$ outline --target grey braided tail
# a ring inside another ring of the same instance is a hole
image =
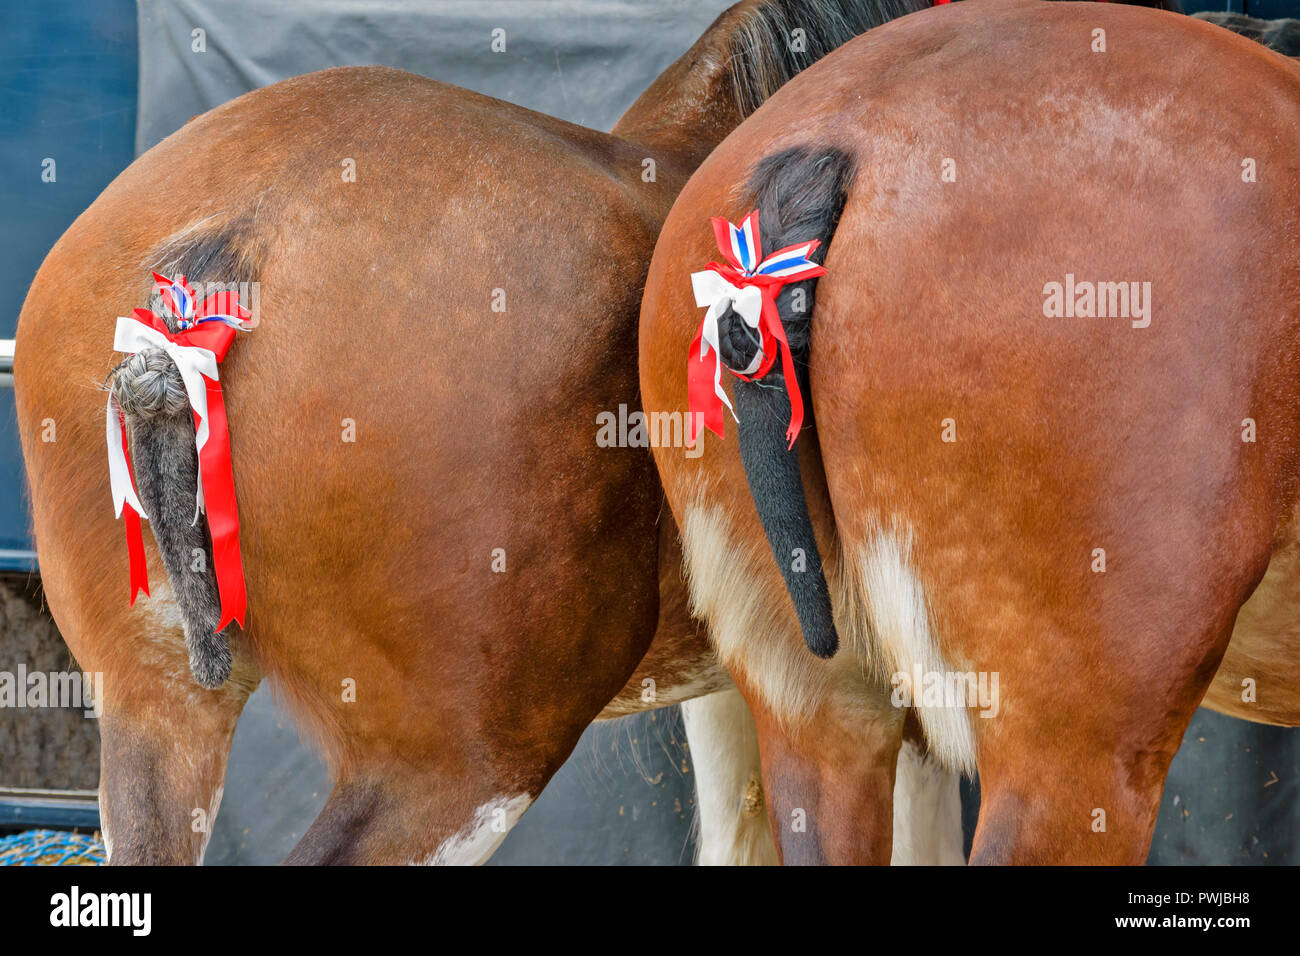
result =
[[[211,690],[221,686],[230,675],[233,660],[225,632],[214,633],[220,618],[220,599],[212,563],[211,541],[205,520],[195,521],[198,466],[193,418],[179,369],[163,349],[147,349],[130,356],[110,374],[108,385],[126,417],[137,493],[146,512],[182,617],[191,670],[198,683]]]

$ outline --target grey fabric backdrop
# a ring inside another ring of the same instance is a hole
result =
[[[144,151],[194,116],[244,92],[292,76],[333,66],[378,64],[402,68],[597,129],[607,130],[656,75],[688,48],[728,3],[724,0],[651,0],[324,0],[139,0],[140,40],[140,82],[137,151]],[[206,31],[206,53],[192,52],[194,29]],[[505,30],[505,53],[492,52],[493,30]]]
[[[407,69],[599,129],[607,129],[660,71],[685,50],[727,4],[724,0],[477,0],[294,0],[139,0],[140,95],[136,149],[147,149],[193,116],[260,85],[328,66],[382,64]],[[691,860],[692,782],[676,709],[591,728],[569,762],[501,848],[494,862],[683,863]],[[1285,729],[1258,727],[1203,712],[1195,719],[1171,771],[1150,860],[1159,863],[1300,863],[1300,734]],[[328,794],[327,776],[262,690],[254,697],[238,731],[223,805],[208,862],[277,862],[292,847]],[[492,30],[505,30],[506,52],[492,53]],[[192,50],[195,29],[205,30],[206,53]],[[968,818],[972,820],[976,796],[967,792]]]

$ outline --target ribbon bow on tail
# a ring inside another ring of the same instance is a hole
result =
[[[183,276],[172,280],[153,272],[161,300],[176,321],[178,331],[172,332],[165,321],[149,309],[136,308],[131,317],[118,317],[113,350],[131,354],[153,347],[165,351],[179,370],[195,420],[199,467],[194,524],[205,511],[212,540],[214,569],[221,601],[221,616],[215,632],[220,632],[232,619],[243,625],[246,606],[246,594],[239,543],[239,530],[225,407],[217,371],[244,319],[252,317],[233,292],[213,293],[200,303]],[[124,518],[128,549],[132,606],[140,590],[150,595],[140,519],[148,517],[136,494],[130,463],[125,416],[110,390],[107,405],[107,442],[111,490],[116,516]]]
[[[688,354],[688,433],[691,444],[697,440],[700,423],[723,438],[723,405],[739,420],[721,384],[722,359],[719,350],[719,319],[731,307],[758,336],[760,347],[748,369],[730,371],[745,382],[760,379],[772,369],[779,351],[792,414],[785,437],[791,449],[803,422],[803,406],[790,349],[775,301],[782,285],[826,275],[825,269],[807,259],[820,244],[819,240],[788,246],[762,259],[758,212],[754,210],[737,226],[720,217],[712,218],[715,236],[726,263],[709,262],[704,271],[693,273],[691,279],[697,306],[708,309]],[[712,349],[714,359],[711,369],[704,361]]]

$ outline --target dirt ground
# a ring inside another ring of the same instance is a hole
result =
[[[0,707],[0,786],[66,789],[96,789],[99,775],[99,737],[95,720],[84,716],[82,708],[18,708]],[[16,674],[20,661],[28,672],[56,673],[69,672],[77,668],[52,619],[43,608],[43,594],[36,578],[0,578],[0,671]]]

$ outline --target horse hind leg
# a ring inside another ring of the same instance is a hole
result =
[[[747,705],[738,691],[729,690],[682,702],[681,709],[689,742],[696,787],[699,865],[776,865],[778,859],[766,813],[757,731]],[[940,764],[929,752],[914,720],[906,723],[904,743],[898,757],[894,791],[893,842],[891,865],[966,865],[958,775]]]
[[[1244,497],[1213,516],[1169,506],[1156,530],[1119,526],[1062,528],[1045,520],[1043,539],[990,535],[981,551],[971,548],[921,548],[923,524],[914,535],[884,528],[873,518],[838,524],[870,623],[871,652],[908,687],[929,744],[950,766],[966,768],[968,758],[978,761],[982,803],[971,855],[971,864],[1141,864],[1147,855],[1168,765],[1228,643],[1234,617],[1266,566],[1272,531],[1267,513]],[[1105,541],[1112,565],[1098,573],[1086,547],[1060,547],[1061,536],[1068,540]],[[1165,526],[1193,530],[1197,546],[1159,537]],[[936,541],[951,533],[946,512],[930,533]],[[871,513],[865,504],[837,511],[837,516]],[[1151,568],[1168,576],[1153,587]]]
[[[100,825],[111,865],[169,865],[202,863],[220,805],[228,759],[239,714],[261,678],[254,664],[241,655],[235,659],[231,678],[215,691],[197,687],[191,677],[181,639],[179,616],[167,585],[162,583],[129,614],[123,600],[114,627],[93,631],[75,616],[59,615],[60,626],[83,666],[102,675],[102,699],[98,700],[100,744]],[[103,621],[102,611],[93,620]]]
[[[1072,864],[1140,865],[1148,854],[1168,768],[1228,640],[1234,608],[1201,606],[1193,617],[1169,603],[1155,599],[1133,609],[1146,624],[1090,636],[1090,644],[1106,648],[1104,662],[1097,670],[1039,668],[1034,673],[1015,663],[1002,667],[1002,685],[1059,687],[1056,701],[1021,699],[1016,711],[1003,714],[980,748],[981,808],[971,853],[971,864]],[[1027,630],[1018,633],[1026,643],[1046,638]]]
[[[783,864],[889,864],[893,832],[892,806],[895,763],[902,738],[904,710],[892,706],[883,690],[864,678],[862,665],[847,646],[829,660],[810,654],[760,528],[749,522],[745,538],[733,531],[739,522],[703,497],[686,509],[682,536],[695,612],[706,620],[721,657],[745,697],[756,727],[769,825]],[[834,573],[838,562],[834,557],[827,567]]]
[[[248,693],[229,684],[221,691],[227,699],[201,702],[158,686],[137,691],[132,707],[107,706],[101,720],[100,825],[111,865],[155,865],[202,864],[222,797],[225,771],[237,718]]]
[[[784,865],[889,865],[893,856],[895,768],[901,740],[902,716],[860,697],[828,699],[816,714],[796,728],[785,725],[774,713],[761,705],[755,707],[769,807],[769,821]]]
[[[489,859],[539,793],[545,781],[522,784],[502,781],[496,773],[466,774],[452,769],[461,765],[460,756],[443,760],[425,761],[418,766],[395,761],[372,760],[342,770],[326,805],[284,862],[288,865],[481,865]]]
[[[931,755],[912,719],[905,726],[905,739],[897,761],[894,797],[894,836],[891,864],[901,866],[966,865],[959,784],[960,775],[945,767]]]
[[[765,810],[757,732],[749,709],[739,691],[732,689],[685,701],[680,705],[687,735],[696,787],[699,865],[775,865],[778,860]]]

